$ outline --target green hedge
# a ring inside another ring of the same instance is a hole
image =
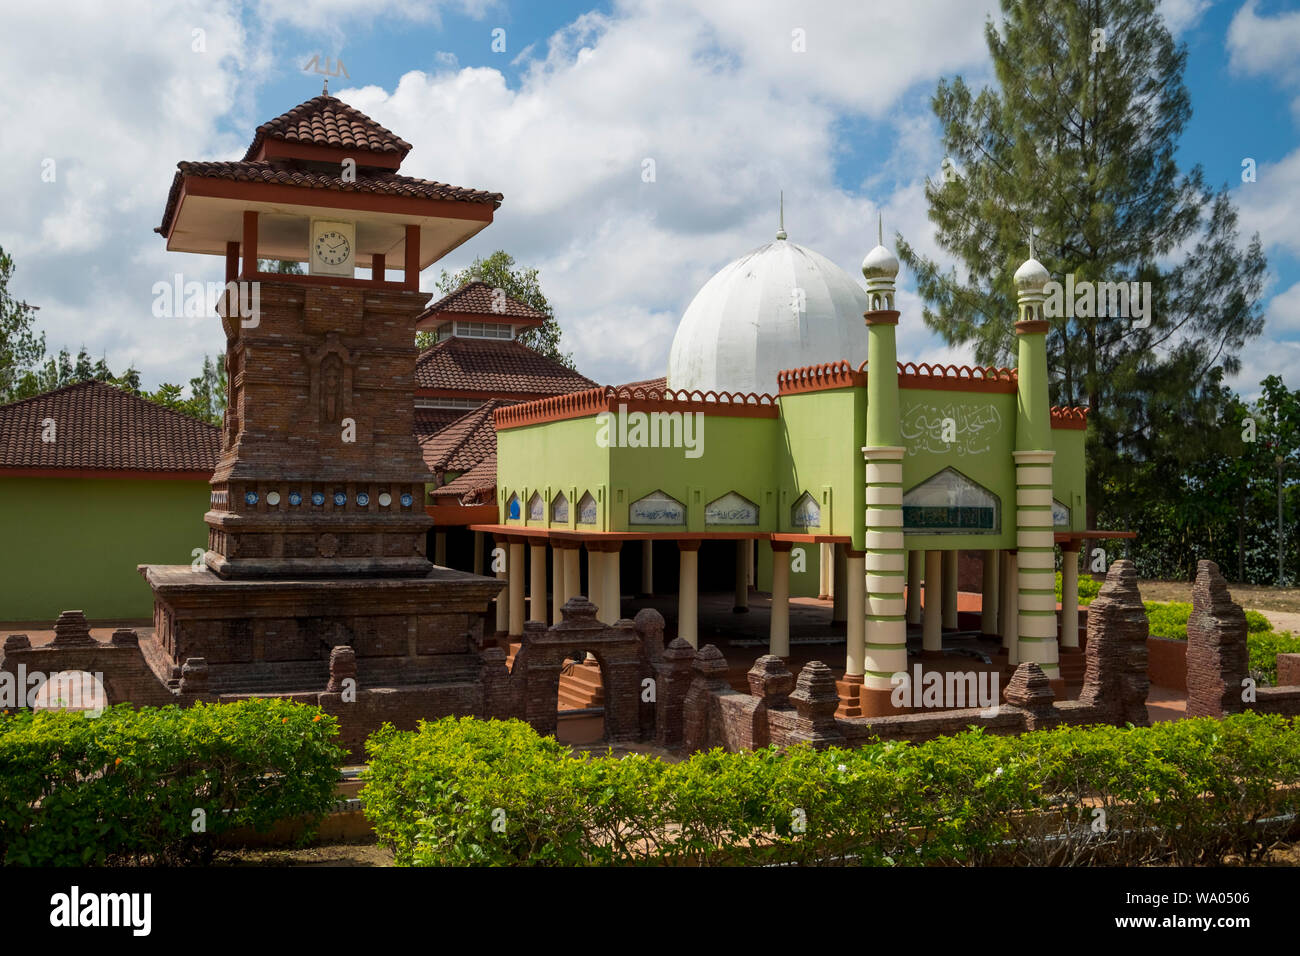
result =
[[[298,817],[318,820],[332,805],[344,754],[334,743],[337,721],[314,708],[274,699],[256,699],[233,704],[134,709],[125,704],[107,708],[97,719],[73,712],[24,710],[0,715],[0,860],[11,865],[93,865],[128,862],[178,863],[210,860],[216,835],[240,826],[264,830],[280,819]]]
[[[1254,827],[1251,823],[1300,808],[1300,732],[1287,718],[1246,714],[1223,720],[1185,720],[1144,728],[1062,728],[1010,737],[989,736],[977,729],[915,745],[880,742],[855,750],[769,749],[744,753],[707,752],[674,764],[643,755],[579,756],[521,723],[447,718],[405,733],[386,726],[369,739],[370,770],[362,798],[381,843],[393,849],[398,865],[704,865],[790,863],[826,865],[896,865],[1219,862],[1229,853],[1255,853],[1294,824]]]

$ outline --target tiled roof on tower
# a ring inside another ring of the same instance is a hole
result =
[[[297,106],[258,127],[254,138],[243,159],[249,161],[261,158],[266,139],[319,146],[361,150],[379,153],[392,153],[403,159],[411,149],[411,145],[369,117],[333,96],[322,94]]]
[[[507,295],[498,295],[492,286],[481,280],[475,280],[466,283],[459,288],[426,308],[419,318],[421,322],[436,315],[449,313],[490,317],[502,322],[509,319],[520,320],[546,321],[546,315],[528,304]]]
[[[456,391],[504,397],[541,397],[561,394],[595,387],[597,383],[515,341],[487,340],[451,337],[425,350],[418,358],[415,375],[417,388],[422,391],[431,390],[449,394]]]

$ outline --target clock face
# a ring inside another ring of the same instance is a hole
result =
[[[324,231],[317,236],[314,248],[317,258],[325,264],[335,266],[340,265],[348,260],[351,254],[351,246],[348,237],[336,231]]]

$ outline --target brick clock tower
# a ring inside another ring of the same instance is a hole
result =
[[[204,657],[215,691],[310,690],[325,679],[332,648],[345,644],[355,650],[359,679],[394,683],[443,677],[471,664],[481,611],[501,587],[498,581],[434,567],[426,557],[425,483],[431,479],[412,433],[416,319],[431,297],[419,290],[419,272],[490,224],[502,195],[398,174],[411,145],[335,97],[321,95],[260,126],[245,156],[239,161],[179,163],[159,229],[170,251],[223,255],[228,288],[219,309],[227,344],[228,399],[221,457],[212,479],[206,551],[195,567],[141,567],[155,594],[155,646],[146,655],[161,678],[175,680],[187,658]],[[258,258],[303,262],[305,275],[262,272]]]

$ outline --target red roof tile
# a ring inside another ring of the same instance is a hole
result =
[[[49,469],[108,469],[120,471],[213,472],[220,454],[221,440],[220,429],[100,382],[86,382],[60,388],[26,400],[0,406],[0,468]],[[46,419],[54,422],[53,441],[42,441]]]
[[[431,437],[421,442],[423,457],[430,470],[440,477],[445,471],[467,472],[489,455],[495,456],[496,446],[496,433],[492,414],[495,409],[511,403],[491,400],[464,415]]]
[[[395,153],[404,158],[412,146],[369,117],[335,97],[322,94],[257,127],[255,137],[244,158],[248,160],[255,158],[264,140],[268,138],[317,146],[357,149],[380,153]]]
[[[424,351],[416,362],[416,386],[421,389],[457,390],[494,394],[552,396],[595,387],[595,382],[515,341],[450,337]]]
[[[544,321],[548,316],[523,302],[508,295],[497,301],[494,296],[494,287],[480,279],[466,283],[456,290],[426,308],[419,316],[421,320],[442,312],[481,314],[499,321],[511,318]]]
[[[448,484],[431,492],[432,497],[456,497],[462,505],[490,503],[495,496],[496,478],[496,456],[494,452]]]
[[[462,187],[391,173],[375,173],[357,176],[354,180],[344,180],[342,176],[309,171],[293,167],[285,161],[247,161],[179,162],[161,222],[155,231],[163,235],[167,234],[176,211],[184,178],[188,176],[244,182],[257,182],[336,191],[391,195],[422,199],[440,199],[492,204],[494,208],[500,207],[503,194]]]

